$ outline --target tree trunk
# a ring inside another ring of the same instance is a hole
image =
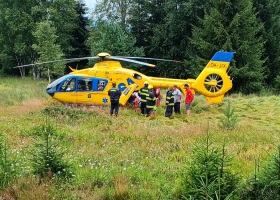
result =
[[[36,80],[36,66],[32,66],[32,69],[33,79]]]

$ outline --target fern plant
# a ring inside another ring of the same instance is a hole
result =
[[[218,125],[222,128],[229,129],[227,130],[235,128],[238,122],[237,116],[238,115],[234,114],[235,110],[234,107],[232,110],[231,108],[231,104],[229,100],[227,107],[224,109],[222,109],[222,111],[224,115],[225,116],[221,116],[217,118],[220,119],[220,124]]]

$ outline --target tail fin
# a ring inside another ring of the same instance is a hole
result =
[[[191,84],[191,89],[193,89],[198,92],[204,95],[209,104],[218,103],[222,102],[225,93],[231,89],[232,87],[232,83],[229,76],[228,76],[226,72],[232,59],[235,52],[217,52],[212,58],[204,69],[201,73],[197,78],[193,84]]]

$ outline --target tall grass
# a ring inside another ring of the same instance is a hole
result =
[[[28,158],[33,142],[39,139],[38,131],[46,122],[45,108],[51,104],[44,105],[42,100],[37,102],[40,106],[32,105],[39,98],[48,99],[45,89],[46,85],[37,81],[8,78],[0,80],[0,113],[0,132],[5,132],[6,138],[10,143],[11,154],[10,158],[15,161],[14,168],[17,173],[18,182],[2,193],[16,196],[20,199],[27,199],[31,196],[37,197],[46,195],[50,198],[63,199],[115,199],[119,198],[142,199],[178,199],[183,175],[192,155],[193,143],[200,137],[205,137],[208,129],[208,119],[212,139],[221,143],[225,135],[227,138],[227,150],[235,155],[236,159],[232,163],[232,169],[244,179],[248,179],[253,171],[255,164],[255,157],[259,156],[262,161],[268,157],[264,149],[269,152],[273,150],[274,143],[278,141],[280,128],[278,117],[280,113],[280,101],[278,96],[261,97],[254,95],[245,97],[241,95],[232,97],[227,97],[224,101],[230,100],[235,112],[239,119],[238,128],[231,130],[221,130],[218,125],[220,121],[216,118],[223,115],[221,110],[226,107],[227,103],[215,105],[208,105],[203,96],[195,97],[191,110],[191,116],[187,118],[184,111],[181,115],[174,115],[174,119],[164,118],[165,107],[160,107],[157,112],[156,117],[152,119],[142,117],[139,112],[121,106],[119,118],[109,116],[109,109],[98,107],[87,110],[80,109],[76,110],[71,110],[64,108],[67,112],[48,113],[48,121],[57,131],[55,136],[59,141],[59,147],[68,151],[65,159],[71,163],[72,169],[72,179],[64,179],[56,177],[44,180],[42,185],[37,181],[37,177],[32,175],[30,162]],[[3,98],[6,94],[13,103],[4,102],[9,98]],[[22,182],[35,183],[32,185],[27,185]],[[30,102],[31,106],[25,103]]]
[[[0,106],[4,106],[21,104],[23,100],[38,98],[43,98],[47,99],[48,97],[47,93],[45,91],[46,87],[48,83],[46,80],[36,81],[30,78],[21,79],[19,78],[0,78]]]

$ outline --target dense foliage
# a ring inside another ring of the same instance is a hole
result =
[[[215,52],[222,50],[236,52],[229,74],[233,79],[233,91],[240,91],[244,93],[258,93],[264,88],[271,88],[279,93],[280,87],[280,69],[278,65],[280,50],[279,44],[280,38],[279,32],[280,8],[278,0],[214,0],[210,1],[202,0],[158,0],[154,1],[134,0],[98,0],[94,11],[90,14],[82,0],[46,0],[42,1],[32,0],[21,1],[17,0],[9,1],[0,0],[0,74],[5,75],[18,75],[25,76],[29,72],[33,72],[34,78],[39,77],[35,68],[14,69],[11,67],[23,64],[33,63],[39,61],[57,59],[60,55],[64,58],[94,56],[102,50],[117,56],[144,56],[180,60],[180,63],[170,63],[151,61],[157,63],[157,68],[152,69],[144,67],[136,69],[148,75],[177,78],[195,78]],[[34,48],[38,43],[38,37],[35,33],[41,23],[50,23],[50,30],[55,30],[52,34],[52,47],[45,46],[46,50],[53,51],[53,47],[61,47],[56,56],[45,56],[40,48]],[[65,63],[60,70],[53,70],[52,75],[59,76],[63,71],[68,73]],[[84,68],[88,61],[70,64],[73,67]],[[89,21],[88,16],[92,16],[92,21]],[[48,66],[43,66],[45,72]],[[94,63],[90,61],[89,66]]]

